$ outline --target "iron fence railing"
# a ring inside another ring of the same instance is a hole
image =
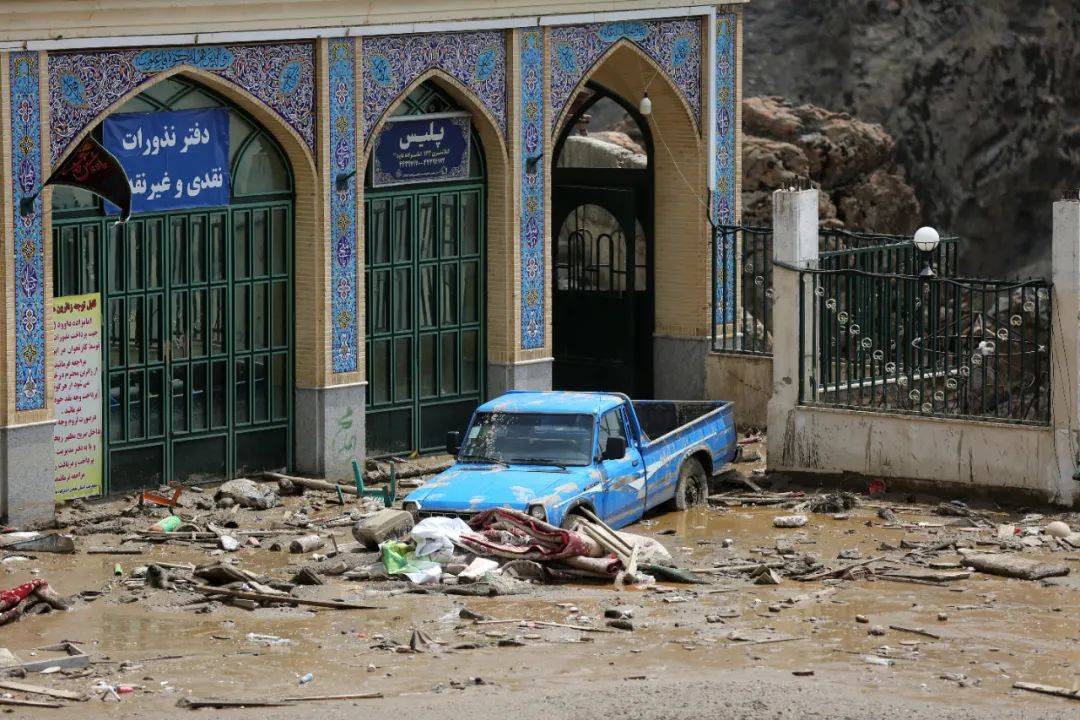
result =
[[[819,268],[832,270],[853,269],[876,273],[889,273],[915,275],[920,272],[922,260],[910,236],[855,232],[839,229],[820,229],[819,234]],[[938,247],[931,256],[931,264],[939,277],[953,277],[958,276],[959,238],[954,236],[942,237]]]
[[[712,346],[714,351],[760,355],[772,355],[772,228],[719,226],[713,232],[713,265],[712,269],[713,327]]]
[[[1019,282],[920,276],[849,269],[835,270],[817,268],[801,272],[800,315],[800,401],[805,404],[931,416],[960,417],[1044,425],[1050,420],[1050,369],[1051,303],[1050,284],[1042,279]]]
[[[713,235],[712,269],[713,327],[712,346],[714,351],[762,355],[772,355],[772,261],[773,233],[771,228],[742,226],[717,226]],[[853,232],[840,229],[820,229],[819,234],[819,267],[830,270],[853,269],[881,273],[916,274],[920,268],[920,258],[908,236]],[[953,277],[958,273],[959,238],[945,236],[931,258],[938,276]]]

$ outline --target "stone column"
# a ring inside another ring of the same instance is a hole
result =
[[[505,274],[503,291],[493,288],[489,274],[488,327],[487,397],[492,398],[512,389],[550,390],[552,385],[551,326],[551,255],[549,227],[550,181],[548,170],[551,166],[553,145],[547,138],[551,109],[547,100],[550,94],[546,86],[544,31],[538,27],[514,31],[509,37],[508,76],[512,78],[508,95],[510,109],[509,140],[512,179],[511,220],[506,231],[515,242],[499,243],[497,238],[489,236],[489,265],[501,264]],[[489,193],[493,191],[493,179],[489,178]],[[509,256],[502,254],[502,248],[511,250]]]
[[[321,223],[314,224],[313,237],[318,238],[317,251],[309,256],[310,265],[297,270],[311,273],[310,285],[318,290],[309,297],[297,297],[297,369],[294,418],[295,453],[294,463],[298,472],[323,476],[329,480],[351,481],[351,460],[365,461],[366,380],[364,370],[364,317],[362,188],[363,182],[361,121],[358,114],[360,93],[360,41],[351,37],[319,40],[316,59],[319,154],[318,194],[330,200],[321,210]],[[352,264],[335,262],[335,252],[352,258]],[[348,88],[348,93],[330,93],[330,86]],[[332,159],[330,148],[346,156]],[[339,189],[337,179],[342,174],[344,185]]]
[[[1077,469],[1080,450],[1080,349],[1080,198],[1057,201],[1053,206],[1052,261],[1052,280],[1053,284],[1051,330],[1051,419],[1055,440],[1058,474],[1054,487],[1048,488],[1055,503],[1070,505],[1080,500],[1080,482],[1072,478]]]
[[[789,418],[799,403],[800,383],[800,351],[802,355],[803,382],[809,377],[813,361],[812,284],[802,284],[798,270],[774,265],[773,270],[773,376],[772,393],[768,406],[769,469],[780,469],[786,464],[783,459],[787,448],[797,446],[797,439],[786,434],[796,432]],[[788,191],[780,190],[773,193],[773,260],[798,269],[817,267],[818,258],[818,192],[814,190]],[[800,297],[804,305],[804,317],[800,319]],[[805,334],[804,347],[800,350],[800,334]]]

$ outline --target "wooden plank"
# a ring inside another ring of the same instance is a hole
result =
[[[7,705],[29,707],[54,708],[61,708],[66,706],[62,704],[54,702],[38,701],[0,698],[0,705]]]
[[[356,693],[351,693],[331,695],[303,696],[288,697],[283,699],[286,702],[325,701],[359,699],[379,699],[384,697],[383,692],[360,692]]]
[[[219,594],[237,598],[268,602],[302,605],[335,609],[360,609],[364,610],[377,609],[384,609],[380,606],[373,606],[354,603],[304,599],[291,596],[239,591],[221,587],[195,586],[190,589],[204,594],[213,595]]]
[[[1037,683],[1021,682],[1016,682],[1012,685],[1015,688],[1038,693],[1051,695],[1076,700],[1080,700],[1080,688],[1075,690]]]
[[[83,694],[41,686],[18,682],[10,680],[0,680],[0,688],[16,691],[41,695],[63,699],[79,701],[85,701],[87,697]]]

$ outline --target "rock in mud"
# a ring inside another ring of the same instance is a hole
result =
[[[786,516],[778,516],[773,519],[773,526],[779,528],[794,528],[801,527],[807,524],[808,518],[804,515],[790,515]]]
[[[412,514],[406,511],[391,509],[384,509],[356,522],[352,530],[353,537],[370,549],[378,549],[379,544],[387,540],[406,534],[412,529],[414,522]]]

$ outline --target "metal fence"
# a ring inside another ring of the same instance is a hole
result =
[[[800,315],[800,402],[806,404],[932,416],[976,418],[1028,424],[1048,424],[1050,417],[1050,284],[1042,279],[1018,282],[940,277],[927,278],[898,273],[876,273],[858,269],[818,269],[801,272]],[[913,269],[911,256],[905,269]]]
[[[819,234],[819,268],[832,270],[853,269],[876,273],[889,273],[915,275],[921,270],[921,260],[910,236],[855,232],[839,229],[820,229]],[[931,256],[932,265],[938,276],[955,277],[958,273],[959,238],[954,236],[942,237],[938,247]]]
[[[713,329],[712,346],[714,351],[762,355],[772,355],[772,262],[773,232],[771,228],[742,226],[717,226],[713,236]],[[853,232],[837,229],[821,229],[819,233],[819,267],[830,270],[853,269],[882,273],[916,274],[920,266],[917,252],[908,236]],[[957,275],[959,240],[955,237],[944,237],[933,256],[933,265],[939,275],[949,277]]]
[[[772,355],[771,321],[772,315],[772,228],[732,226],[717,226],[713,234],[713,266],[712,270],[713,328],[712,346],[714,351],[762,355]]]

